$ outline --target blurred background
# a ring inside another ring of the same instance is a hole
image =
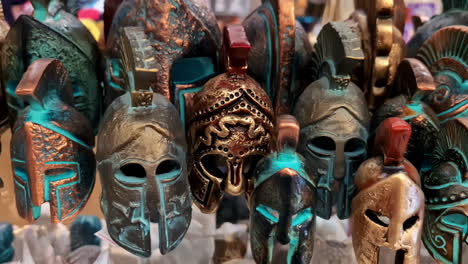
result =
[[[296,18],[304,27],[309,34],[311,41],[315,42],[315,36],[319,33],[321,26],[331,21],[345,20],[354,10],[354,1],[350,0],[295,0],[295,5]],[[226,24],[241,22],[250,12],[260,5],[261,0],[197,0],[197,2],[204,3],[213,9],[217,17],[221,28]],[[103,41],[101,33],[103,29],[102,19],[104,0],[64,0],[69,8],[69,10],[77,15],[85,26],[90,30],[96,39]],[[408,41],[414,32],[416,28],[433,16],[441,12],[442,8],[441,0],[405,0],[407,10],[405,36],[405,40]],[[28,0],[2,0],[6,20],[11,24],[19,15],[32,13],[33,8]]]

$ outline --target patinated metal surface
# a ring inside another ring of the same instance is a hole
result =
[[[388,96],[392,98],[399,95],[403,95],[411,97],[415,100],[420,100],[432,92],[436,89],[433,76],[426,66],[420,61],[416,59],[410,58],[402,60],[397,70],[392,90],[389,92]]]
[[[459,118],[447,122],[441,130],[432,157],[432,170],[423,179],[423,188],[426,199],[426,206],[423,235],[423,242],[430,253],[439,263],[451,263],[456,264],[467,263],[462,258],[463,248],[466,248],[468,241],[468,126],[468,118]]]
[[[468,8],[468,2],[465,0],[443,0],[443,6],[444,12],[449,10],[452,9],[460,9],[467,10]]]
[[[403,95],[401,95],[387,100],[375,113],[372,120],[371,131],[375,131],[381,122],[387,118],[392,117],[397,117],[404,120],[410,124],[413,132],[409,143],[407,151],[405,156],[418,170],[423,169],[427,164],[428,157],[432,151],[440,128],[440,124],[436,114],[428,105],[421,101],[415,100]]]
[[[202,89],[204,84],[212,78],[216,76],[215,66],[211,58],[207,57],[196,57],[194,58],[187,58],[178,60],[173,66],[171,70],[171,86],[174,95],[173,102],[179,112],[184,129],[188,127],[188,117],[192,108],[194,95]]]
[[[333,79],[337,86],[333,89],[343,90],[349,84],[351,75],[359,63],[363,62],[365,58],[361,45],[361,41],[360,30],[356,22],[348,20],[340,22],[332,22],[325,25],[317,38],[317,42],[312,56],[313,66],[309,74],[311,74],[313,79],[317,80],[324,76],[328,76]]]
[[[295,152],[298,143],[300,127],[294,117],[283,115],[278,118],[277,125],[277,150],[260,161],[254,174],[255,186],[253,193],[250,199],[250,213],[251,243],[252,253],[256,263],[272,263],[274,246],[275,242],[285,245],[290,244],[287,256],[287,263],[309,264],[313,254],[315,231],[315,212],[314,208],[315,198],[314,188],[315,184],[311,177],[307,174],[303,157]]]
[[[189,178],[193,195],[197,204],[203,212],[215,212],[222,197],[222,190],[232,195],[240,195],[250,190],[252,173],[258,160],[269,153],[272,141],[273,115],[273,110],[267,94],[256,81],[246,74],[247,66],[247,54],[250,48],[242,26],[235,25],[225,30],[225,51],[227,72],[212,79],[193,98],[193,107],[189,117],[190,123],[188,134],[190,140],[191,170]]]
[[[122,65],[122,69],[125,74],[123,76],[124,85],[128,87],[128,91],[131,95],[132,99],[132,106],[152,106],[153,91],[150,88],[151,79],[158,70],[158,62],[152,58],[151,45],[150,41],[146,37],[144,30],[140,27],[125,27],[121,32],[119,41],[120,49],[120,54]]]
[[[398,118],[390,118],[383,121],[377,132],[375,146],[375,156],[362,164],[356,174],[355,183],[359,192],[353,200],[353,218],[352,237],[354,250],[358,263],[371,264],[379,263],[380,248],[386,248],[395,251],[395,263],[419,264],[421,242],[420,238],[423,226],[424,212],[424,195],[420,187],[420,180],[416,168],[403,157],[411,134],[411,128],[409,124]]]
[[[141,50],[145,55],[148,62],[153,61],[156,71],[147,77],[151,88],[155,92],[163,95],[173,102],[173,95],[170,90],[170,72],[174,63],[181,58],[190,57],[206,56],[212,58],[213,62],[217,63],[221,42],[220,33],[213,13],[207,6],[194,4],[191,0],[152,0],[148,1],[140,0],[124,0],[115,14],[107,39],[108,56],[107,60],[106,93],[105,104],[108,105],[117,97],[130,89],[126,87],[122,79],[125,73],[122,68],[122,60],[118,40],[123,29],[128,26],[140,27],[151,45],[148,50]]]
[[[371,131],[376,131],[377,127],[387,118],[392,117],[397,117],[402,119],[411,124],[412,134],[405,157],[418,169],[422,169],[423,165],[434,148],[440,126],[438,118],[436,114],[423,100],[435,90],[435,85],[433,77],[425,65],[419,59],[409,59],[404,59],[400,64],[395,79],[393,87],[389,95],[391,98],[386,101],[375,113],[372,118]]]
[[[3,72],[2,78],[5,83],[11,124],[16,120],[17,113],[26,107],[25,102],[15,95],[15,90],[23,74],[31,63],[40,58],[51,58],[60,60],[65,66],[69,73],[73,88],[74,102],[74,107],[88,118],[96,130],[99,122],[102,90],[99,85],[99,52],[96,41],[85,27],[72,15],[64,11],[61,1],[31,1],[35,9],[34,17],[24,15],[18,18],[6,38],[3,48],[2,66]]]
[[[421,48],[418,54],[418,59],[422,61],[433,75],[436,89],[424,99],[427,103],[437,114],[439,119],[442,124],[454,118],[468,115],[468,94],[466,90],[468,78],[468,52],[464,52],[468,44],[468,26],[450,26],[442,29],[433,34],[431,38],[427,40]]]
[[[132,106],[132,95],[126,93],[114,101],[105,113],[102,127],[98,135],[97,158],[102,185],[101,208],[105,216],[108,230],[111,237],[114,241],[128,251],[140,257],[149,257],[151,253],[151,244],[150,223],[159,223],[159,248],[162,254],[169,252],[177,246],[184,236],[190,224],[192,203],[187,176],[186,154],[187,150],[183,129],[176,108],[161,95],[154,94],[150,105]]]
[[[118,98],[108,108],[104,116],[102,125],[98,135],[97,158],[102,185],[101,208],[104,214],[110,236],[118,244],[128,251],[140,257],[149,257],[151,253],[150,223],[159,223],[159,246],[161,254],[166,254],[177,246],[185,235],[191,220],[191,206],[192,202],[187,175],[187,146],[184,132],[177,110],[164,96],[151,92],[148,76],[152,76],[156,70],[156,63],[152,60],[146,60],[142,51],[150,47],[142,29],[138,27],[125,27],[120,37],[122,48],[123,68],[126,73],[124,80],[131,90]]]
[[[307,40],[307,35],[301,27],[295,20],[294,9],[294,0],[263,0],[261,6],[246,18],[243,23],[249,41],[252,45],[252,49],[249,55],[249,74],[260,83],[272,100],[276,114],[285,114],[289,113],[294,94],[298,94],[294,90],[302,90],[311,80],[307,74],[294,74],[297,73],[303,73],[306,68],[310,66],[309,61],[311,49],[310,45]]]
[[[406,57],[411,58],[415,58],[419,50],[426,40],[428,40],[434,33],[443,28],[448,26],[457,25],[468,25],[468,10],[453,9],[445,12],[439,15],[433,17],[423,25],[419,27],[411,39],[406,46]]]
[[[250,15],[246,19],[243,23],[248,37],[253,46],[249,59],[250,72],[255,79],[259,81],[262,86],[268,93],[275,107],[275,113],[287,113],[288,99],[292,83],[292,73],[294,60],[295,42],[295,32],[296,28],[295,23],[294,4],[293,0],[280,1],[276,0],[264,0],[261,6]],[[263,65],[262,65],[265,60],[269,60]],[[260,37],[259,33],[264,35]]]
[[[363,45],[366,55],[366,59],[363,66],[363,71],[359,73],[360,76],[358,85],[363,89],[370,109],[373,111],[383,103],[387,93],[393,82],[398,65],[404,56],[404,42],[402,36],[404,30],[405,16],[405,5],[403,0],[377,0],[373,1],[365,0],[355,0],[355,6],[357,10],[361,10],[364,12],[352,15],[350,18],[358,22],[361,29],[363,38],[366,38],[367,43]]]
[[[94,139],[91,125],[87,119],[73,107],[73,91],[64,65],[57,60],[47,59],[41,59],[32,63],[24,75],[16,90],[16,95],[29,105],[21,112],[13,129],[13,134],[11,144],[11,154],[16,196],[16,203],[19,215],[30,222],[40,217],[41,205],[48,201],[50,205],[51,221],[55,223],[71,219],[78,215],[85,205],[94,185],[95,176]]]
[[[299,98],[294,109],[294,113],[301,127],[300,140],[298,150],[305,158],[310,171],[308,172],[317,184],[316,188],[317,194],[317,215],[326,219],[330,218],[333,206],[337,205],[338,216],[343,219],[348,218],[351,212],[351,200],[354,195],[354,174],[360,164],[366,157],[366,145],[370,120],[368,109],[363,93],[351,80],[351,74],[354,68],[363,58],[360,48],[359,35],[351,26],[352,22],[346,21],[344,22],[333,22],[325,25],[320,34],[315,49],[318,54],[314,54],[316,69],[314,74],[320,78],[308,86]]]

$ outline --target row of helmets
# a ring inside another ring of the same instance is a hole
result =
[[[444,263],[462,263],[462,245],[468,242],[468,91],[468,13],[465,1],[445,1],[445,11],[422,26],[406,46],[403,39],[405,8],[402,0],[355,0],[356,10],[347,20],[325,24],[313,48],[299,23],[294,18],[294,0],[266,0],[239,25],[226,26],[221,34],[212,10],[195,0],[109,0],[105,2],[105,24],[106,50],[101,52],[91,35],[60,1],[31,1],[37,11],[31,16],[22,16],[10,27],[0,22],[4,36],[1,55],[2,82],[0,127],[12,129],[11,157],[17,208],[20,216],[32,222],[40,216],[41,204],[50,202],[52,222],[67,221],[77,216],[93,190],[97,166],[102,182],[101,206],[111,238],[129,252],[142,257],[151,256],[150,223],[159,223],[160,252],[164,254],[176,248],[190,225],[192,200],[204,213],[216,212],[224,193],[247,196],[250,210],[250,233],[253,256],[258,263],[271,263],[274,243],[289,244],[288,263],[309,263],[313,253],[316,215],[328,220],[335,211],[340,219],[353,218],[353,243],[358,263],[378,263],[380,248],[387,247],[397,252],[396,258],[407,263],[418,263],[421,240],[434,258]]]

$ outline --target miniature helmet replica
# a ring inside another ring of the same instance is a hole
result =
[[[73,108],[73,95],[72,88],[68,80],[68,74],[63,64],[56,60],[46,59],[40,59],[31,64],[16,89],[16,96],[30,105],[21,112],[13,128],[11,147],[12,166],[14,177],[17,209],[20,216],[31,222],[40,217],[41,205],[46,202],[50,202],[51,216],[51,221],[55,223],[71,219],[79,214],[84,207],[94,186],[96,164],[93,150],[94,140],[91,124],[83,115]]]
[[[352,237],[354,250],[358,263],[379,263],[380,249],[385,248],[395,251],[395,263],[409,263],[418,264],[421,244],[420,239],[423,226],[424,208],[424,195],[420,187],[419,175],[413,165],[403,157],[411,135],[411,128],[409,124],[398,118],[388,118],[379,126],[375,141],[377,156],[367,160],[359,168],[356,174],[355,184],[359,192],[352,201],[353,217]]]
[[[313,254],[315,231],[315,203],[314,183],[304,167],[304,158],[295,152],[299,136],[299,125],[293,116],[282,115],[278,119],[277,125],[278,135],[277,141],[278,145],[277,152],[271,154],[261,160],[254,175],[255,181],[253,193],[250,199],[250,219],[252,255],[257,263],[272,263],[273,249],[276,241],[282,244],[289,244],[289,250],[287,256],[287,263],[309,264]]]
[[[425,246],[436,260],[442,263],[449,263],[460,264],[465,262],[462,259],[463,248],[468,245],[468,133],[468,118],[458,118],[450,121],[445,124],[440,133],[433,152],[432,161],[433,166],[432,171],[423,177],[423,188],[426,199],[426,208],[424,221],[423,242]]]
[[[147,50],[150,45],[146,38],[140,38],[142,31],[128,26],[122,31],[121,40],[124,49],[121,57],[125,58],[123,68],[126,74],[123,78],[131,91],[117,98],[106,110],[98,136],[97,157],[102,186],[101,207],[105,217],[109,234],[115,242],[130,252],[141,257],[149,257],[151,252],[150,223],[159,223],[159,247],[162,254],[169,252],[177,246],[184,236],[190,224],[192,202],[187,175],[187,146],[184,132],[177,110],[163,95],[154,93],[150,89],[148,79],[156,70],[155,61],[142,59],[141,49]]]
[[[146,55],[145,60],[155,62],[155,72],[144,81],[149,83],[152,90],[163,95],[173,103],[173,95],[170,90],[171,70],[172,66],[180,59],[191,57],[210,57],[214,63],[217,63],[221,44],[221,35],[213,12],[209,7],[194,0],[128,0],[122,2],[116,10],[114,6],[119,1],[111,1],[106,11],[106,27],[109,28],[106,41],[109,54],[107,61],[105,106],[109,105],[114,99],[132,89],[125,85],[122,79],[126,74],[122,68],[124,58],[120,56],[122,47],[119,45],[118,41],[124,28],[129,27],[139,28],[151,45],[144,50],[139,50]],[[110,21],[112,21],[110,28],[108,26]]]
[[[403,38],[406,8],[404,0],[354,0],[356,12],[351,14],[350,19],[358,23],[365,58],[361,68],[354,73],[356,83],[363,91],[371,112],[378,108],[385,100],[388,94],[390,93],[397,68],[400,62],[404,57],[404,51],[405,43]]]
[[[248,74],[258,81],[271,99],[275,110],[275,115],[288,114],[291,110],[292,102],[312,80],[310,74],[312,48],[306,32],[304,30],[299,22],[295,20],[295,0],[262,0],[262,4],[249,15],[246,18],[242,23],[245,28],[246,34],[252,47],[248,57]]]
[[[187,177],[186,154],[186,145],[185,138],[177,111],[162,95],[154,94],[150,105],[132,107],[132,96],[128,93],[115,100],[105,113],[102,126],[98,135],[97,157],[102,186],[101,207],[105,217],[109,233],[115,242],[133,254],[143,257],[151,256],[150,222],[159,224],[160,251],[163,255],[175,248],[184,236],[189,226],[191,218],[191,197]]]
[[[427,96],[424,100],[437,114],[442,125],[449,120],[457,117],[468,116],[468,93],[466,92],[468,85],[468,72],[467,68],[468,62],[468,53],[464,51],[468,44],[468,26],[450,26],[442,29],[433,34],[430,39],[426,41],[419,51],[417,56],[427,67],[433,76],[435,84],[435,90]]]
[[[421,25],[417,30],[412,37],[407,43],[405,48],[406,50],[406,58],[416,58],[418,53],[420,49],[427,40],[435,33],[439,30],[443,28],[455,25],[468,25],[468,7],[463,8],[459,6],[460,7],[454,7],[463,3],[468,5],[468,2],[464,0],[447,0],[444,4],[444,12],[440,14],[434,16],[430,18],[430,20]],[[451,3],[447,5],[448,2],[453,2]]]
[[[372,118],[371,131],[376,131],[381,122],[390,117],[397,117],[407,122],[411,125],[412,133],[405,156],[416,168],[426,170],[430,158],[429,156],[434,148],[440,127],[440,123],[436,113],[425,103],[421,100],[435,90],[435,86],[433,78],[426,66],[421,61],[412,58],[402,60],[399,66],[396,75],[393,87],[389,96],[393,98],[387,100],[374,114]]]
[[[24,15],[19,17],[14,24],[6,37],[2,52],[2,78],[5,83],[9,108],[10,121],[13,125],[18,113],[28,105],[15,94],[18,84],[29,65],[37,59],[46,58],[51,58],[59,60],[63,63],[69,74],[73,90],[74,102],[73,106],[89,120],[96,132],[101,113],[101,97],[102,91],[99,85],[98,69],[99,65],[99,50],[96,42],[89,31],[85,28],[77,18],[65,11],[61,1],[48,1],[33,0],[32,3],[36,10],[33,17]]]
[[[255,80],[246,74],[247,64],[247,57],[250,47],[241,25],[232,25],[225,30],[225,46],[227,72],[212,79],[204,85],[203,89],[194,96],[189,130],[191,161],[191,170],[189,178],[193,195],[197,204],[203,212],[215,212],[222,197],[222,190],[232,195],[240,195],[249,190],[251,185],[249,182],[258,161],[269,152],[272,139],[273,119],[273,112],[270,101],[266,93]]]
[[[326,219],[330,218],[333,206],[337,204],[338,217],[342,219],[348,218],[351,213],[351,200],[354,195],[354,174],[358,167],[366,157],[366,144],[368,136],[369,116],[367,106],[362,92],[350,79],[350,74],[357,63],[363,59],[363,55],[360,49],[360,39],[355,24],[351,21],[333,22],[325,25],[318,37],[314,57],[316,67],[312,73],[317,79],[303,92],[295,106],[294,113],[299,123],[301,128],[298,152],[305,157],[309,170],[309,174],[316,181],[317,201],[316,208],[318,216]]]

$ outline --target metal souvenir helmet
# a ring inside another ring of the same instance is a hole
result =
[[[425,64],[433,76],[436,87],[434,91],[424,98],[424,101],[436,112],[441,123],[442,124],[453,118],[464,116],[468,116],[468,93],[466,92],[468,85],[468,72],[467,68],[468,62],[468,53],[463,52],[468,45],[468,26],[450,26],[442,29],[433,34],[423,45],[419,51],[417,58]]]
[[[356,26],[350,21],[334,22],[325,25],[318,37],[314,58],[316,66],[312,74],[316,76],[318,80],[312,83],[301,95],[295,106],[294,113],[301,127],[298,151],[306,160],[307,164],[310,169],[309,173],[316,183],[317,195],[316,210],[318,216],[326,219],[330,218],[333,205],[338,204],[338,216],[342,219],[349,217],[351,208],[351,200],[354,194],[354,174],[360,164],[366,158],[366,144],[368,136],[369,116],[367,105],[362,92],[350,79],[350,73],[355,65],[363,58]]]
[[[185,235],[191,220],[191,207],[192,201],[187,176],[186,154],[187,150],[184,132],[176,109],[163,95],[137,92],[132,94],[126,93],[115,100],[106,111],[98,136],[97,157],[102,186],[101,207],[105,217],[109,234],[115,242],[133,254],[143,257],[149,257],[151,252],[150,223],[159,223],[159,247],[162,255],[175,248]]]
[[[246,34],[252,47],[251,51],[248,58],[248,74],[254,78],[262,87],[267,93],[271,99],[275,110],[275,114],[279,115],[290,113],[292,102],[303,90],[313,80],[309,73],[312,64],[310,59],[312,54],[312,48],[306,32],[295,18],[295,0],[262,0],[262,4],[249,15],[245,19],[242,24],[245,28]]]
[[[431,17],[429,21],[425,22],[424,24],[417,28],[417,30],[412,37],[406,44],[406,58],[416,58],[418,53],[420,49],[427,40],[435,33],[439,30],[445,27],[456,25],[468,25],[468,10],[464,9],[458,9],[457,8],[453,9],[447,10],[440,14]]]
[[[14,24],[6,37],[2,52],[2,78],[5,83],[9,108],[10,122],[13,124],[19,111],[28,105],[14,93],[17,86],[28,66],[37,59],[46,58],[51,58],[59,60],[63,63],[69,74],[73,90],[74,102],[73,106],[89,120],[96,131],[101,113],[101,95],[102,91],[99,85],[98,69],[99,65],[99,50],[96,42],[90,33],[76,17],[64,11],[61,1],[31,1],[37,10],[33,17],[24,15],[19,17]]]
[[[365,54],[365,58],[362,67],[356,73],[355,79],[356,83],[364,92],[369,108],[372,112],[382,104],[391,89],[397,68],[400,62],[404,58],[404,54],[405,43],[403,37],[405,22],[405,12],[406,8],[404,0],[354,0],[356,11],[352,14],[350,18],[358,23],[362,40],[362,47]]]
[[[449,263],[460,264],[465,262],[462,259],[463,248],[468,245],[468,133],[468,118],[457,118],[446,123],[441,130],[432,156],[433,169],[423,177],[423,188],[426,198],[426,206],[423,235],[423,242],[430,253],[436,260],[442,263]]]
[[[283,245],[290,244],[287,256],[287,263],[309,264],[313,254],[315,231],[315,213],[314,204],[315,200],[314,183],[311,177],[307,174],[302,156],[295,152],[299,135],[299,126],[294,117],[282,115],[278,119],[277,125],[278,135],[278,147],[277,152],[271,154],[260,161],[254,174],[255,182],[255,187],[250,198],[250,228],[252,253],[256,263],[272,263],[274,245],[276,241]]]
[[[437,115],[427,104],[422,101],[424,97],[436,90],[433,78],[426,66],[421,61],[412,58],[402,60],[399,66],[396,75],[393,87],[386,102],[376,111],[372,117],[371,130],[374,132],[385,119],[392,117],[397,117],[411,124],[412,134],[405,157],[418,169],[426,170],[430,156],[435,144],[440,128],[440,124]]]
[[[170,90],[171,68],[179,59],[190,57],[210,57],[215,64],[218,62],[219,51],[221,46],[221,35],[213,11],[208,7],[193,0],[127,0],[121,2],[118,8],[114,11],[112,5],[118,4],[119,1],[110,1],[106,16],[106,25],[109,29],[106,39],[108,50],[106,77],[106,88],[105,106],[109,105],[114,99],[130,89],[124,85],[122,78],[126,74],[123,70],[122,65],[121,47],[118,42],[124,27],[132,27],[139,28],[151,45],[140,52],[144,53],[148,62],[154,62],[156,71],[148,79],[150,86],[154,92],[162,94],[172,102],[174,98]]]
[[[84,116],[71,106],[73,102],[72,88],[68,80],[68,75],[63,64],[56,60],[46,59],[41,59],[32,63],[24,75],[16,90],[16,95],[30,105],[23,110],[14,126],[11,144],[11,158],[14,177],[17,210],[20,216],[31,222],[40,217],[41,203],[50,202],[51,221],[55,223],[71,219],[79,214],[84,207],[93,189],[95,178],[95,158],[93,150],[94,142],[93,130],[90,123]]]
[[[377,156],[367,160],[359,168],[356,174],[355,182],[358,192],[352,202],[353,211],[352,216],[353,221],[352,234],[353,246],[358,263],[379,263],[382,259],[380,252],[384,249],[394,250],[395,256],[395,263],[408,263],[415,264],[419,263],[421,243],[420,239],[424,214],[424,195],[420,187],[419,175],[413,165],[404,158],[404,154],[411,135],[411,128],[409,124],[399,118],[388,118],[378,127],[375,144]]]
[[[194,96],[190,117],[190,122],[188,134],[191,141],[191,169],[189,178],[193,195],[197,204],[203,212],[215,212],[224,191],[232,195],[240,195],[249,190],[251,185],[249,181],[256,163],[269,152],[272,139],[273,119],[273,110],[269,99],[266,93],[255,80],[246,74],[247,64],[247,55],[250,47],[242,27],[234,24],[225,30],[225,45],[227,72],[212,79],[204,85],[203,89]]]

